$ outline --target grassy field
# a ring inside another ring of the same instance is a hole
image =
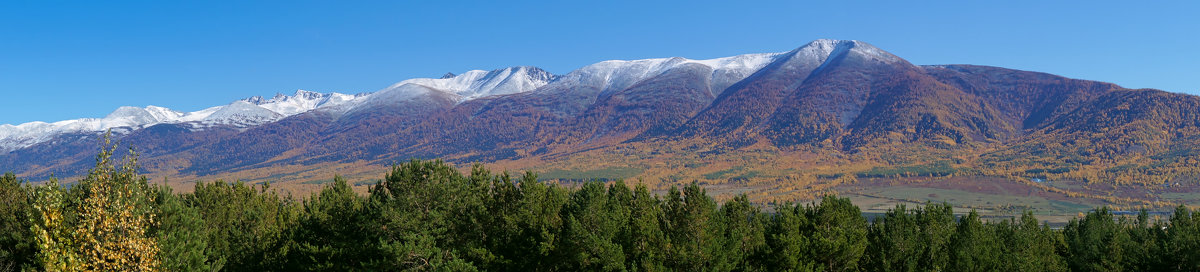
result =
[[[1065,190],[1051,190],[1038,186],[1045,184],[993,177],[955,177],[944,178],[865,179],[857,183],[837,186],[835,190],[854,201],[866,213],[883,213],[899,204],[918,206],[928,202],[939,203],[944,202],[953,205],[956,213],[964,214],[973,209],[987,218],[995,220],[1015,217],[1029,210],[1042,221],[1059,226],[1080,214],[1101,206],[1113,206],[1120,210],[1134,210],[1128,202],[1113,202],[1110,198],[1131,199],[1143,199],[1152,194],[1145,194],[1146,188],[1115,188],[1111,186],[1094,186],[1059,180],[1058,186],[1046,186]],[[1178,204],[1191,204],[1200,203],[1200,193],[1163,193],[1161,199],[1144,199],[1167,201]],[[1170,211],[1174,207],[1149,207],[1150,211]],[[1175,188],[1184,191],[1192,190]]]
[[[643,169],[628,167],[608,167],[604,168],[591,170],[572,170],[554,169],[538,175],[540,180],[555,180],[578,181],[600,180],[601,181],[614,181],[618,179],[624,179],[628,180],[633,178],[642,173]]]
[[[767,146],[728,150],[702,143],[683,145],[665,145],[632,143],[622,147],[591,151],[560,157],[533,157],[484,165],[496,171],[509,171],[516,176],[527,170],[537,173],[540,180],[572,187],[586,181],[597,180],[607,182],[623,179],[628,185],[643,184],[658,193],[664,193],[671,187],[698,181],[717,201],[725,201],[739,194],[745,194],[768,210],[778,203],[814,201],[827,194],[835,194],[849,198],[867,214],[880,214],[899,204],[918,206],[931,202],[946,202],[956,207],[956,213],[964,214],[973,209],[990,220],[1008,218],[1029,211],[1048,223],[1060,224],[1099,206],[1108,206],[1128,212],[1145,206],[1158,211],[1168,211],[1180,204],[1200,206],[1200,185],[1115,186],[1110,183],[1086,183],[1077,181],[1036,179],[1032,176],[1010,178],[978,176],[982,172],[962,166],[970,163],[968,159],[946,158],[896,166],[870,160],[860,161],[819,151],[780,151]],[[364,193],[388,171],[387,163],[334,164],[310,166],[291,166],[243,171],[208,177],[172,177],[172,181],[211,180],[243,180],[249,182],[272,182],[272,188],[303,197],[319,189],[339,173],[353,184],[356,192]],[[179,191],[189,191],[193,185],[189,182],[175,182]],[[469,172],[470,163],[459,163],[458,167],[464,172]]]

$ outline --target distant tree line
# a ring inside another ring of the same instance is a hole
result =
[[[1080,271],[1200,271],[1200,218],[1182,205],[1169,220],[1153,220],[1144,213],[1130,220],[1101,207],[1057,231],[1039,223],[1030,212],[1018,219],[987,222],[973,212],[957,218],[948,204],[929,204],[915,209],[900,205],[869,222],[849,199],[828,196],[812,204],[780,204],[768,213],[743,195],[719,204],[695,183],[660,194],[619,181],[610,184],[590,181],[572,189],[537,181],[536,174],[493,173],[477,164],[467,175],[440,161],[412,161],[395,166],[365,195],[356,194],[341,177],[303,200],[277,194],[266,185],[258,186],[235,182],[198,183],[192,193],[176,193],[163,186],[153,185],[136,173],[136,157],[114,163],[111,149],[101,150],[96,167],[83,180],[67,188],[54,181],[33,187],[6,173],[0,180],[0,271],[463,271]]]

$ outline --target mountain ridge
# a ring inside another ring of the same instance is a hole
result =
[[[1116,182],[1114,178],[1139,175],[1138,182],[1186,177],[1200,152],[1191,152],[1190,144],[1200,144],[1200,130],[1193,131],[1197,97],[1153,90],[1130,90],[1108,83],[981,65],[917,65],[862,41],[816,40],[788,52],[748,54],[706,60],[671,58],[601,61],[558,76],[529,65],[485,71],[474,70],[442,77],[407,79],[375,92],[359,95],[299,91],[267,100],[259,96],[208,109],[202,119],[164,108],[120,108],[111,117],[137,125],[113,131],[141,153],[149,172],[197,178],[227,172],[255,173],[259,178],[276,178],[341,165],[380,165],[410,158],[442,158],[466,164],[467,161],[513,165],[515,168],[587,169],[625,161],[644,170],[639,177],[667,180],[681,178],[679,165],[726,165],[731,161],[744,161],[738,169],[777,165],[791,173],[754,170],[756,179],[779,179],[799,173],[853,174],[863,168],[950,163],[954,168],[979,175],[1047,177]],[[11,141],[0,126],[0,169],[11,169],[29,177],[44,177],[54,172],[68,175],[93,151],[81,143],[94,139],[99,131],[73,130],[35,140]],[[1081,144],[1085,140],[1114,146],[1089,151]],[[1117,101],[1141,101],[1123,110]],[[194,122],[153,122],[164,118]],[[1108,130],[1132,131],[1130,134],[1105,133]],[[780,161],[797,156],[805,158],[799,161]],[[610,159],[591,163],[578,162],[602,158]],[[851,165],[843,170],[828,165]]]

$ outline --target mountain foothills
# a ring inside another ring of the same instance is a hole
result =
[[[442,158],[462,166],[475,161],[506,169],[537,170],[547,179],[600,178],[639,178],[650,184],[698,180],[711,184],[786,183],[812,194],[858,178],[930,176],[985,176],[1075,180],[1095,184],[1194,184],[1200,176],[1195,170],[1200,159],[1200,97],[1145,89],[1134,90],[1103,82],[1072,79],[1043,73],[973,65],[916,65],[862,41],[817,40],[789,52],[743,55],[707,60],[672,58],[599,62],[559,76],[534,67],[517,67],[405,80],[373,93],[353,95],[301,91],[268,99],[256,97],[187,114],[160,107],[123,107],[104,118],[0,126],[0,168],[31,180],[83,176],[93,163],[99,136],[110,129],[117,139],[137,152],[146,174],[180,180],[231,178],[271,181],[320,181],[339,173],[351,178],[367,179],[393,163],[415,158]]]

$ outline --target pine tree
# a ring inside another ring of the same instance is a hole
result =
[[[811,247],[812,240],[810,236],[814,228],[813,222],[807,208],[798,204],[785,204],[777,208],[767,228],[765,236],[768,248],[767,256],[765,257],[766,271],[817,271],[819,268],[812,253]]]
[[[631,201],[630,210],[629,233],[624,239],[622,245],[626,252],[628,266],[628,270],[635,271],[665,271],[664,258],[666,238],[660,224],[663,216],[660,198],[654,195],[643,185],[639,184],[635,189]]]
[[[1182,271],[1195,271],[1200,268],[1200,217],[1186,207],[1181,205],[1175,211],[1169,222],[1166,232],[1164,244],[1166,253],[1164,255],[1167,260],[1164,268],[1169,270]]]
[[[31,229],[32,203],[30,203],[30,188],[22,185],[22,181],[10,172],[0,176],[0,271],[19,270],[34,270],[36,247]]]
[[[1125,266],[1145,270],[1167,270],[1163,262],[1168,256],[1164,247],[1164,238],[1167,234],[1163,229],[1164,225],[1157,223],[1151,224],[1149,215],[1147,210],[1142,209],[1139,213],[1135,221],[1131,224],[1127,230],[1130,238],[1129,248],[1124,251],[1128,252],[1127,261]],[[1051,234],[1061,237],[1061,234],[1052,231]]]
[[[475,199],[467,178],[444,162],[413,160],[407,163],[393,166],[382,182],[372,188],[370,197],[372,208],[379,211],[378,237],[381,241],[378,249],[384,256],[368,265],[371,270],[392,270],[399,269],[426,270],[453,267],[457,269],[476,269],[463,256],[472,254],[464,250],[460,251],[454,246],[463,244],[459,237],[453,235],[462,224],[458,221],[482,204],[482,199]]]
[[[340,271],[362,269],[361,264],[374,260],[374,251],[368,247],[376,240],[365,233],[364,211],[365,207],[365,200],[360,198],[350,187],[342,177],[336,176],[333,183],[328,185],[311,199],[304,202],[304,211],[292,237],[297,248],[293,258],[293,268],[314,271]]]
[[[877,218],[868,228],[867,238],[869,242],[864,258],[864,268],[873,271],[919,271],[921,259],[927,249],[927,245],[921,241],[923,234],[917,216],[909,211],[905,205],[901,204],[889,210],[882,216]]]
[[[977,213],[973,210],[968,214],[960,219],[950,245],[948,270],[955,271],[999,271],[1002,265],[1001,260],[1000,241],[991,225],[984,224]]]
[[[1128,235],[1121,224],[1117,223],[1107,207],[1102,207],[1088,213],[1083,219],[1073,219],[1064,227],[1063,232],[1068,249],[1067,262],[1072,271],[1119,271],[1124,270],[1125,256],[1123,250],[1130,241]]]
[[[1003,271],[1031,271],[1035,270],[1046,271],[1066,271],[1067,267],[1064,260],[1055,252],[1060,248],[1059,241],[1054,233],[1048,227],[1040,226],[1030,211],[1026,212],[1016,221],[1006,220],[994,226],[1004,245],[1001,249],[1003,256],[1001,260]]]
[[[203,220],[211,260],[224,260],[222,269],[230,271],[260,271],[285,267],[290,249],[290,230],[294,228],[298,217],[299,210],[293,201],[279,196],[269,189],[269,183],[259,187],[247,185],[241,182],[228,183],[221,181],[207,183],[197,183],[193,193],[185,197],[187,203],[198,210]]]
[[[566,220],[563,227],[563,239],[559,240],[562,244],[560,250],[564,270],[616,271],[625,269],[625,256],[622,247],[614,241],[615,236],[623,226],[627,219],[628,209],[619,203],[612,203],[603,183],[593,181],[585,183],[583,187],[573,193],[570,200],[563,211],[566,215]]]
[[[219,270],[223,264],[223,260],[218,260],[209,259],[216,255],[208,246],[208,234],[203,220],[198,209],[190,205],[181,197],[172,192],[171,188],[164,186],[158,186],[157,191],[156,204],[160,223],[152,232],[157,237],[162,270],[169,271],[212,271]]]
[[[950,254],[951,241],[956,229],[955,218],[953,212],[953,207],[947,203],[936,204],[930,203],[917,213],[916,217],[920,228],[920,238],[918,243],[922,245],[925,249],[919,258],[919,270],[930,271],[944,271],[948,269]]]
[[[757,258],[761,258],[766,246],[765,237],[765,217],[757,206],[753,205],[745,194],[741,194],[726,202],[722,205],[718,212],[723,232],[720,239],[721,247],[720,252],[716,255],[717,261],[711,269],[715,271],[731,271],[748,270],[759,268],[760,264]]]
[[[853,205],[848,198],[839,198],[835,196],[826,196],[816,208],[809,210],[809,216],[813,221],[813,231],[810,242],[810,252],[820,266],[827,271],[853,271],[858,269],[859,260],[863,255],[867,244],[866,235],[867,223],[858,207]]]
[[[693,182],[681,191],[673,187],[669,190],[664,206],[665,219],[663,226],[668,238],[667,253],[667,265],[669,269],[693,271],[705,269],[714,259],[713,255],[719,247],[716,238],[718,234],[718,222],[714,219],[717,204],[697,183]]]

